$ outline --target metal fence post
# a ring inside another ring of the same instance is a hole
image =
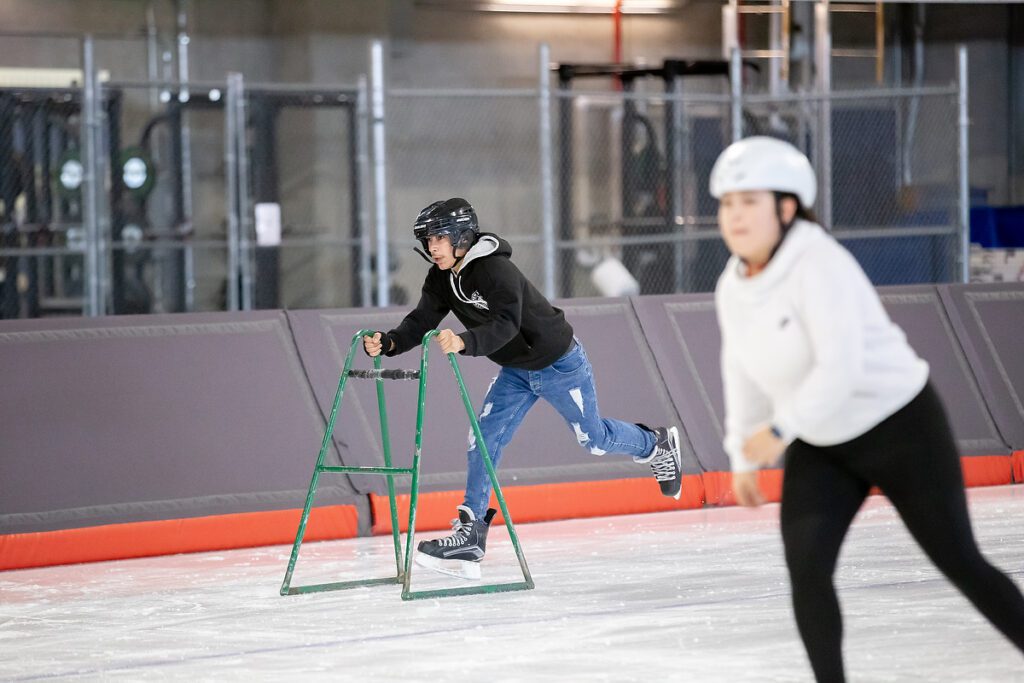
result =
[[[238,73],[228,73],[224,107],[225,115],[225,167],[227,230],[228,249],[227,258],[227,299],[228,311],[239,311],[238,272],[239,272],[238,226],[238,171],[237,166],[236,103],[238,95]]]
[[[730,87],[731,91],[730,106],[731,142],[735,142],[743,138],[742,95],[742,60],[739,48],[732,48],[730,55]]]
[[[554,218],[554,206],[552,134],[551,91],[550,64],[550,47],[546,44],[541,44],[538,51],[539,71],[538,88],[540,155],[541,199],[541,220],[543,243],[543,254],[544,294],[550,299],[555,297],[555,282],[556,254]]]
[[[195,271],[195,255],[190,241],[193,230],[194,205],[192,167],[191,129],[189,123],[189,113],[184,107],[181,111],[181,170],[183,218],[187,225],[187,237],[184,242],[182,255],[183,277],[183,305],[186,312],[194,311],[195,307],[196,276]],[[179,103],[185,103],[190,99],[189,82],[189,51],[190,39],[188,31],[188,9],[186,0],[178,0],[176,6],[177,35],[178,79],[180,87],[178,97]]]
[[[820,209],[819,216],[821,225],[827,230],[833,230],[832,201],[832,113],[830,96],[831,90],[831,67],[832,45],[830,27],[829,7],[827,1],[819,0],[815,6],[815,39],[817,78],[817,90],[820,97],[819,112],[819,162],[817,170],[820,188]]]
[[[254,310],[255,274],[255,250],[253,245],[254,219],[249,180],[249,168],[247,138],[247,114],[246,110],[244,78],[242,74],[237,74],[236,91],[236,132],[237,147],[238,241],[241,288],[241,310]]]
[[[370,231],[369,204],[366,200],[369,163],[369,154],[367,146],[367,123],[369,111],[368,106],[368,84],[365,76],[360,76],[358,82],[357,108],[355,122],[356,128],[356,148],[360,204],[358,218],[360,226],[360,257],[358,265],[360,276],[361,307],[372,307],[372,243]]]
[[[669,161],[667,172],[670,206],[667,219],[667,235],[674,235],[686,230],[686,215],[684,207],[683,173],[689,154],[689,137],[684,128],[684,107],[682,81],[677,75],[673,74],[667,84],[666,101],[666,155]],[[673,291],[678,293],[685,290],[685,275],[687,271],[684,250],[686,246],[682,241],[676,240],[673,245],[674,280]]]
[[[93,317],[102,315],[100,288],[99,214],[98,199],[100,188],[100,179],[97,172],[97,107],[96,76],[94,60],[94,42],[91,34],[83,37],[82,50],[83,82],[83,108],[84,122],[81,131],[82,156],[80,160],[83,172],[82,189],[83,213],[83,226],[86,239],[85,264],[86,280],[84,314]]]
[[[387,202],[387,184],[385,106],[385,81],[383,51],[383,43],[379,40],[374,40],[371,45],[371,61],[372,119],[374,166],[374,193],[377,240],[376,258],[377,280],[377,305],[381,307],[389,306],[389,276]]]
[[[966,45],[961,44],[957,46],[958,66],[957,76],[958,92],[958,187],[960,240],[959,251],[960,281],[967,284],[970,280],[970,227],[969,204],[969,119],[968,96],[968,55]]]

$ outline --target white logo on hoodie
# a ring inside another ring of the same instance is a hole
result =
[[[480,295],[479,291],[475,291],[470,295],[468,303],[480,309],[485,310],[489,310],[489,306],[487,301]]]

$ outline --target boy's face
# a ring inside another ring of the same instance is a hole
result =
[[[465,255],[465,249],[454,250],[448,237],[444,235],[434,235],[427,238],[427,243],[429,254],[437,266],[442,270],[448,270],[454,266],[456,259],[456,255],[460,257]]]

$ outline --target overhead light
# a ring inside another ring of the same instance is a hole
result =
[[[616,5],[616,0],[463,0],[419,0],[418,4],[447,9],[464,9],[494,12],[607,14],[613,12]],[[622,0],[621,12],[625,14],[655,14],[678,10],[687,0]]]

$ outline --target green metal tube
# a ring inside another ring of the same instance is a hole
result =
[[[460,393],[479,449],[490,478],[505,524],[512,542],[526,582],[531,589],[534,585],[510,515],[486,444],[481,432],[476,414],[465,386],[455,353],[449,353],[448,358],[459,387]]]
[[[310,513],[319,477],[323,467],[323,462],[334,431],[339,406],[341,401],[356,347],[366,330],[362,330],[353,337],[335,395],[327,427],[325,431],[309,488],[307,494],[285,576],[281,589],[281,595],[287,595]]]
[[[438,334],[438,330],[431,330],[424,335],[421,343],[422,351],[421,355],[420,378],[417,405],[417,415],[415,441],[412,469],[413,469],[410,492],[410,503],[409,522],[407,532],[404,581],[402,598],[406,600],[411,593],[411,567],[415,533],[415,520],[418,501],[419,477],[420,460],[422,452],[422,440],[426,401],[427,375],[430,340]]]
[[[533,589],[535,585],[531,582],[519,582],[462,587],[403,593],[402,599],[407,601],[412,600],[449,597],[463,595],[486,594],[527,590]]]
[[[389,503],[393,542],[394,546],[397,576],[400,581],[403,576],[403,570],[401,554],[401,544],[399,531],[394,476],[388,473],[386,477],[389,497]],[[381,429],[383,453],[385,468],[392,469],[390,437],[386,408],[383,379],[379,378],[375,380],[378,403],[378,410]],[[381,370],[381,356],[377,355],[373,360],[374,370]]]

